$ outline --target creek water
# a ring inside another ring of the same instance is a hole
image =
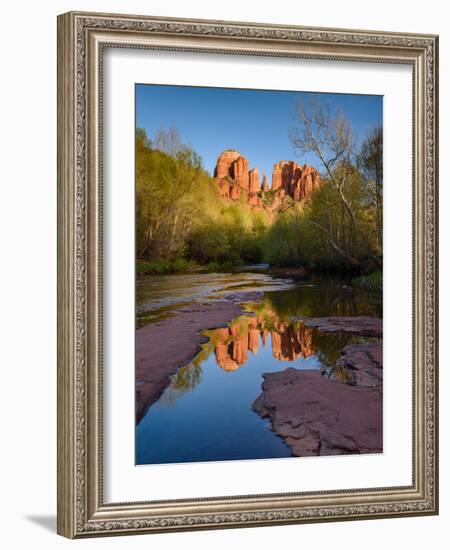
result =
[[[204,331],[209,340],[190,364],[182,367],[171,378],[170,385],[166,388],[158,401],[149,408],[136,427],[136,465],[285,457],[292,456],[289,447],[270,428],[270,424],[252,410],[252,403],[260,395],[264,373],[279,371],[289,367],[320,370],[324,376],[345,378],[346,374],[335,365],[344,345],[364,340],[347,334],[324,334],[305,326],[298,318],[305,317],[367,315],[381,318],[381,303],[366,293],[338,280],[328,279],[301,281],[269,275],[258,269],[228,274],[194,274],[141,277],[137,283],[137,301],[136,318],[138,327],[170,316],[179,305],[200,301],[221,299],[226,293],[247,290],[259,290],[263,292],[263,301],[248,304],[246,313],[233,320],[228,327]]]

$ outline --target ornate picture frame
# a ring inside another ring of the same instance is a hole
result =
[[[437,254],[438,250],[438,36],[428,35],[314,28],[246,23],[71,12],[58,16],[58,533],[69,538],[157,532],[424,515],[438,514],[438,308]],[[103,188],[102,121],[103,53],[106,47],[222,54],[402,64],[412,67],[413,175],[413,333],[412,485],[310,492],[162,500],[154,500],[150,493],[146,502],[105,503],[103,497],[103,339],[102,192]]]

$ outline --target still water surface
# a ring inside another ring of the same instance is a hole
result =
[[[368,340],[341,334],[326,335],[307,327],[295,318],[337,315],[353,316],[360,315],[381,316],[381,305],[364,292],[356,290],[341,282],[329,279],[303,282],[274,277],[264,273],[245,272],[230,274],[203,274],[143,277],[137,283],[137,326],[168,317],[179,305],[202,300],[216,300],[231,292],[246,290],[263,290],[263,302],[248,304],[247,313],[233,320],[228,327],[206,331],[209,341],[189,365],[179,369],[158,401],[150,407],[136,428],[136,464],[152,464],[285,457],[291,456],[289,448],[270,428],[269,424],[251,409],[252,402],[259,396],[264,373],[279,371],[289,367],[320,370],[324,375],[345,380],[346,373],[336,367],[336,361],[345,345]]]

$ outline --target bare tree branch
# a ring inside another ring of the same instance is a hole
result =
[[[326,229],[318,223],[313,220],[309,219],[307,223],[310,223],[324,232],[331,247],[340,255],[352,266],[358,265],[358,261],[352,256],[345,252],[334,240]]]
[[[350,248],[352,243],[356,229],[356,218],[351,205],[345,193],[345,185],[352,170],[353,144],[351,124],[347,121],[342,113],[332,115],[328,107],[323,105],[317,97],[312,96],[308,109],[298,97],[295,107],[298,125],[290,130],[290,138],[297,152],[301,154],[313,153],[318,159],[325,170],[327,176],[337,191],[343,206],[349,218],[350,224]],[[337,252],[334,240],[334,245],[330,242]]]

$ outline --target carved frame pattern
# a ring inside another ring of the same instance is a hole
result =
[[[58,313],[58,533],[70,537],[207,528],[232,527],[430,514],[438,511],[437,456],[437,123],[437,36],[294,27],[214,21],[201,21],[71,12],[58,17]],[[414,115],[414,210],[415,316],[414,429],[413,486],[297,494],[267,495],[107,505],[102,503],[101,364],[101,282],[101,104],[102,48],[106,46],[205,52],[354,60],[372,62],[407,63],[413,65]]]

